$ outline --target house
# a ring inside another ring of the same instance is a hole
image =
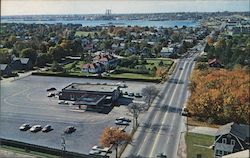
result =
[[[82,67],[82,72],[96,73],[100,73],[103,72],[104,68],[104,66],[100,63],[96,62],[98,63],[92,63],[84,64]]]
[[[0,64],[1,69],[1,73],[0,76],[8,76],[12,74],[12,68],[7,64]]]
[[[221,63],[220,61],[215,58],[216,59],[209,59],[208,61],[208,65],[211,67],[221,68],[224,67]]]
[[[103,64],[106,68],[109,67],[113,67],[117,65],[117,58],[110,54],[98,54],[100,55],[96,55],[93,60],[95,63],[99,63]]]
[[[28,58],[18,58],[14,57],[11,62],[10,67],[11,65],[12,69],[17,70],[31,70],[33,67],[33,65],[30,59]]]
[[[233,153],[234,153],[248,149],[249,149],[250,145],[249,125],[244,124],[240,124],[232,122],[233,123],[229,123],[220,127],[217,132],[215,137],[215,141],[213,146],[214,154],[215,157],[219,157]]]
[[[176,51],[175,47],[163,47],[160,53],[161,56],[164,57],[169,57],[176,52]]]
[[[249,152],[250,154],[250,150],[248,150],[250,149],[246,150],[234,153],[223,156],[221,157],[224,158],[249,158],[250,156]]]

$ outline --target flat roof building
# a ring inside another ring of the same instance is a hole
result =
[[[61,94],[60,92],[59,99],[62,100],[68,100],[75,101],[75,105],[76,104],[80,106],[86,106],[86,110],[93,111],[101,112],[106,110],[107,108],[111,108],[117,100],[119,98],[120,94],[119,86],[115,85],[99,84],[79,83],[73,83],[63,88]]]

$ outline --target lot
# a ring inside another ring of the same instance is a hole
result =
[[[52,77],[31,76],[12,82],[7,82],[1,83],[1,113],[0,117],[1,121],[0,128],[0,137],[45,146],[61,149],[61,136],[65,127],[71,125],[75,126],[77,131],[69,135],[64,135],[66,142],[66,150],[82,153],[88,153],[93,145],[97,145],[99,140],[99,136],[104,128],[107,127],[115,126],[114,121],[116,117],[124,116],[131,118],[128,113],[126,105],[117,107],[116,107],[108,114],[103,114],[83,111],[72,105],[58,105],[58,98],[48,98],[46,90],[47,88],[54,87],[60,90],[72,82],[82,83],[86,82],[93,83],[111,83],[122,82],[120,81],[74,78]],[[47,133],[40,132],[32,133],[28,131],[22,132],[18,130],[19,126],[24,123],[30,123],[31,125],[40,124],[44,126],[47,124],[51,124],[54,130]],[[142,91],[140,90],[147,85],[151,85],[155,83],[131,82],[125,82],[129,86],[124,91],[137,93]],[[125,129],[130,131],[131,125]],[[121,101],[128,100],[123,98]]]

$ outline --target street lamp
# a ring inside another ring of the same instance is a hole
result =
[[[66,144],[65,139],[63,134],[61,134],[61,148],[62,146],[61,150],[62,154],[61,152],[61,157],[63,158],[63,155],[66,150]]]

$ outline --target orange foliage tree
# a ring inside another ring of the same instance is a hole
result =
[[[191,114],[196,117],[204,121],[207,120],[214,123],[225,123],[230,121],[245,123],[249,123],[250,105],[250,95],[249,91],[250,82],[250,78],[246,72],[240,69],[232,70],[217,70],[211,69],[207,71],[203,71],[195,70],[191,77],[191,83],[190,85],[191,95],[188,102],[188,109]]]
[[[100,137],[100,144],[105,147],[110,147],[112,144],[116,151],[116,158],[118,157],[118,149],[119,145],[124,144],[122,143],[130,142],[131,140],[131,139],[130,135],[123,131],[117,128],[105,128],[103,131],[103,132]]]

